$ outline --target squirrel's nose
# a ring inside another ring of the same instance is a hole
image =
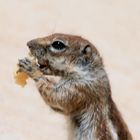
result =
[[[27,45],[29,48],[30,49],[34,48],[36,44],[36,41],[34,40],[30,40],[32,41],[27,42]]]

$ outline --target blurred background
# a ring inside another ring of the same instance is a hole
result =
[[[58,32],[80,35],[86,38],[95,44],[104,59],[105,66],[111,82],[113,97],[130,129],[135,140],[140,140],[140,61],[140,0],[58,0],[0,0],[0,76],[1,79],[0,84],[0,140],[58,140],[67,140],[67,124],[64,116],[54,112],[43,102],[35,87],[34,82],[30,80],[25,88],[22,88],[14,83],[13,74],[18,59],[26,56],[28,52],[26,42],[34,38],[45,36]]]

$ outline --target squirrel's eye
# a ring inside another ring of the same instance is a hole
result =
[[[60,41],[54,41],[51,45],[53,48],[54,49],[58,51],[64,50],[66,47],[64,43]]]

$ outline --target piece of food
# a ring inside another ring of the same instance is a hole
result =
[[[24,72],[20,72],[18,67],[17,67],[14,73],[14,77],[16,84],[17,84],[23,87],[27,84],[27,79],[30,77]],[[28,57],[31,61],[32,60],[33,63],[37,63],[36,62],[35,56],[34,58],[33,56],[29,51],[28,56]]]
[[[23,87],[28,83],[26,82],[29,77],[25,72],[20,72],[17,70],[14,75],[14,77],[16,84],[17,84]]]

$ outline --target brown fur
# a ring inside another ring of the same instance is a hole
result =
[[[100,55],[95,46],[85,39],[81,37],[77,36],[61,34],[54,34],[47,37],[35,39],[27,43],[29,47],[31,52],[37,59],[39,64],[44,66],[44,68],[39,68],[37,64],[33,64],[28,59],[20,60],[19,65],[20,69],[28,74],[31,78],[35,80],[39,91],[45,102],[52,108],[56,111],[58,111],[70,117],[70,119],[73,129],[73,139],[72,137],[69,139],[80,140],[132,140],[131,134],[130,134],[126,125],[116,107],[111,97],[111,93],[109,81],[103,65],[102,59]],[[52,44],[55,40],[63,42],[65,46],[64,50],[58,50],[53,48]],[[36,76],[33,74],[37,71],[43,72],[40,75]],[[54,77],[52,79],[48,78],[48,75],[52,75]],[[59,81],[56,81],[55,76],[59,77]]]

